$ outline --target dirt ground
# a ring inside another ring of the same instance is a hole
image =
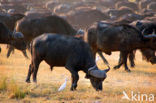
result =
[[[136,60],[135,59],[136,64],[136,68],[130,68],[132,72],[130,73],[125,72],[123,66],[118,70],[113,70],[112,68],[117,64],[119,56],[119,52],[115,52],[110,56],[104,54],[111,66],[111,68],[107,75],[108,75],[107,79],[103,83],[103,91],[98,92],[93,89],[91,85],[89,80],[84,78],[85,76],[84,72],[79,72],[80,78],[76,92],[70,91],[70,87],[71,83],[70,73],[63,67],[54,67],[53,71],[51,71],[49,66],[44,62],[41,63],[39,69],[37,78],[38,82],[37,84],[33,83],[27,84],[25,81],[27,74],[29,65],[31,59],[25,59],[21,52],[17,50],[12,54],[10,58],[7,59],[6,54],[7,54],[7,50],[5,45],[1,45],[2,50],[0,54],[0,103],[136,103],[156,103],[156,65],[152,65],[142,60],[142,57],[139,51],[137,51]],[[66,88],[62,91],[58,93],[58,89],[65,80],[65,78],[68,78],[67,84]],[[100,69],[108,68],[103,63],[101,59],[96,63]],[[19,88],[19,90],[24,92],[24,97],[17,98],[16,95],[18,91],[13,88]],[[123,91],[125,91],[131,100],[122,99],[123,95]],[[145,97],[143,101],[139,100],[143,94],[147,94],[147,102]],[[133,91],[136,95],[136,100],[132,100],[131,96]],[[150,98],[151,94],[154,95],[154,101],[150,102],[148,98]],[[6,83],[2,82],[5,78]],[[29,56],[31,58],[30,53]]]

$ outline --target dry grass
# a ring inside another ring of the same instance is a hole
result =
[[[45,63],[41,63],[38,74],[38,83],[36,84],[32,83],[28,84],[24,82],[26,78],[28,69],[31,60],[24,58],[21,52],[17,51],[8,59],[6,57],[7,52],[6,47],[2,44],[2,51],[0,55],[0,103],[13,103],[17,102],[22,103],[58,103],[62,102],[69,103],[131,103],[131,101],[121,99],[123,95],[122,92],[125,91],[129,96],[132,90],[136,93],[156,94],[156,65],[152,65],[142,60],[142,58],[139,52],[137,52],[136,61],[136,68],[131,68],[132,72],[130,73],[125,72],[123,67],[118,70],[111,70],[108,74],[108,78],[104,81],[103,86],[103,91],[99,92],[95,91],[90,84],[90,81],[84,78],[85,74],[79,71],[80,79],[78,83],[77,91],[72,92],[70,89],[71,82],[70,81],[70,73],[63,67],[55,67],[51,73],[51,71],[49,66]],[[105,55],[112,67],[117,63],[119,53],[113,53],[112,56]],[[68,77],[67,86],[65,90],[61,92],[56,91],[64,81],[65,77]],[[106,68],[101,59],[98,63],[98,66],[101,70]],[[145,100],[143,103],[147,103]],[[156,103],[156,98],[155,101]]]

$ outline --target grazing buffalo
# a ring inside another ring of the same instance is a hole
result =
[[[133,2],[124,1],[121,1],[117,2],[115,6],[116,8],[117,9],[124,6],[128,7],[135,11],[139,11],[137,10],[139,9],[137,3]]]
[[[9,30],[4,24],[0,22],[0,43],[3,44],[9,44],[20,50],[25,50],[26,49],[26,45],[24,41],[23,40],[24,37],[22,33],[18,32],[16,32],[16,33]]]
[[[141,15],[137,14],[126,14],[128,15],[124,15],[120,17],[120,18],[112,22],[116,23],[125,24],[129,24],[137,20],[143,20],[145,18],[149,19],[149,18],[153,17],[153,14],[145,14]]]
[[[33,11],[34,10],[25,12],[25,17],[29,19],[41,18],[42,17],[51,16],[53,14],[51,12],[45,11],[47,12],[43,11],[39,11],[35,10]]]
[[[110,16],[110,18],[114,20],[119,18],[127,14],[134,14],[134,11],[131,9],[127,7],[122,7],[118,9],[110,9],[105,12]]]
[[[69,4],[61,4],[57,6],[56,6],[53,11],[55,14],[59,14],[66,13],[71,10],[71,5]]]
[[[139,21],[135,21],[132,23],[130,24],[140,30],[144,35],[151,35],[153,32],[155,35],[154,31],[156,31],[156,24],[151,22],[152,21],[143,20]],[[151,63],[152,64],[156,64],[156,61],[155,50],[144,48],[140,49],[141,52],[144,60],[146,60],[146,61]],[[128,54],[129,55],[129,59],[130,61],[131,67],[135,67],[135,62],[134,62],[136,50],[134,50],[134,51]],[[121,54],[120,53],[119,65],[121,61],[120,62],[121,58]]]
[[[148,4],[147,9],[152,10],[154,12],[156,12],[156,1],[154,2],[149,3],[149,6]]]
[[[82,30],[80,31],[75,30],[69,23],[62,18],[54,15],[51,16],[38,18],[32,19],[30,19],[24,18],[17,22],[16,29],[17,32],[21,32],[23,33],[25,42],[29,45],[29,44],[33,38],[34,38],[44,33],[54,33],[63,34],[71,36],[76,36],[78,34],[83,34]],[[10,48],[9,52],[11,53],[12,48],[11,50]],[[25,55],[26,57],[26,54]]]
[[[146,17],[145,20],[151,21],[156,23],[156,16],[152,16],[154,17]]]
[[[139,3],[139,7],[140,11],[145,10],[146,10],[148,5],[152,2],[155,2],[155,0],[140,0]]]
[[[81,39],[69,36],[65,36],[58,34],[44,34],[35,38],[31,43],[31,51],[32,59],[29,69],[27,77],[26,82],[30,83],[30,77],[32,73],[33,75],[33,81],[37,83],[37,79],[36,78],[39,65],[43,60],[48,64],[51,66],[51,70],[54,66],[65,66],[66,69],[70,71],[72,77],[72,81],[71,90],[75,90],[77,86],[77,83],[79,79],[78,71],[82,70],[82,71],[86,73],[86,78],[90,79],[90,81],[93,87],[97,90],[102,90],[102,83],[106,78],[107,77],[106,74],[110,69],[111,68],[104,70],[99,70],[97,66],[93,57],[92,52],[88,44],[86,43],[82,40]]]
[[[0,22],[4,23],[7,27],[9,29],[12,31],[14,31],[15,26],[17,21],[23,18],[25,16],[22,14],[10,14],[12,15],[4,13],[0,13]],[[9,53],[8,52],[7,57],[9,57]],[[10,48],[13,48],[11,45]]]
[[[53,0],[52,1],[48,1],[45,5],[46,8],[52,10],[53,12],[53,10],[56,6],[60,4],[58,1],[59,0],[54,0],[56,1]]]
[[[79,32],[73,28],[69,23],[62,18],[58,16],[54,15],[50,16],[44,17],[32,19],[23,18],[22,20],[18,21],[16,27],[16,31],[21,32],[24,34],[26,42],[30,42],[31,40],[39,35],[43,34],[44,33],[56,33],[63,34],[67,35],[74,36]]]
[[[139,21],[136,23],[136,27],[145,35],[150,35],[154,33],[155,35],[156,29],[156,23],[150,21],[146,21],[142,20],[144,21]],[[149,49],[141,49],[141,53],[142,53],[144,59],[150,62],[152,63],[150,64],[156,64],[156,61],[155,50]]]
[[[85,29],[91,26],[94,22],[103,20],[107,20],[111,18],[106,14],[100,11],[100,10],[89,8],[78,8],[74,11],[73,11],[66,15],[66,18],[68,22],[74,26],[77,26],[79,28]]]
[[[119,65],[115,66],[114,69],[116,69],[120,68],[121,65],[124,64],[125,68],[126,71],[130,72],[130,70],[127,65],[127,57],[131,52],[132,54],[133,50],[140,49],[149,48],[153,50],[155,50],[156,48],[156,43],[155,38],[156,40],[156,35],[142,35],[142,34],[139,30],[132,26],[124,24],[115,24],[109,25],[111,24],[101,23],[101,22],[97,24],[98,25],[94,27],[96,28],[91,28],[88,30],[88,34],[87,34],[86,38],[91,47],[92,47],[94,55],[95,55],[96,52],[101,51],[106,53],[107,54],[111,55],[111,52],[114,51],[120,51],[121,55],[121,59]]]

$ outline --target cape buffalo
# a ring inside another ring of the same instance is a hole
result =
[[[123,15],[130,14],[134,14],[134,11],[131,9],[127,7],[122,7],[118,9],[108,9],[106,12],[110,17],[112,20],[118,19],[119,18],[123,16]]]
[[[148,4],[147,9],[152,10],[154,12],[156,12],[156,1],[154,2],[149,3],[149,6]]]
[[[20,50],[25,50],[26,49],[26,45],[24,41],[23,40],[24,37],[22,33],[18,32],[16,32],[16,33],[9,30],[4,24],[0,22],[0,43],[3,44],[9,44]]]
[[[124,1],[121,1],[117,2],[115,6],[116,8],[117,9],[124,6],[128,7],[135,11],[139,11],[137,10],[139,9],[137,3],[133,2]]]
[[[110,19],[109,15],[108,15],[104,13],[99,10],[90,8],[86,9],[88,8],[77,8],[77,10],[71,12],[66,15],[66,18],[69,23],[74,26],[77,26],[79,28],[85,29],[91,26],[94,22],[103,20],[107,20]]]
[[[150,21],[146,21],[142,20],[143,21],[139,21],[136,23],[136,27],[145,35],[150,35],[154,33],[155,35],[156,29],[156,23]],[[152,63],[150,64],[156,64],[156,61],[155,50],[149,49],[141,49],[141,53],[142,53],[144,59],[150,62]]]
[[[34,19],[28,18],[30,19],[24,18],[22,19],[17,22],[16,29],[17,32],[21,32],[23,33],[25,42],[29,45],[29,44],[33,38],[34,38],[44,33],[56,33],[63,34],[67,35],[74,36],[78,34],[83,34],[82,29],[80,32],[78,29],[78,31],[73,28],[67,21],[60,17],[55,15],[50,16],[38,18],[32,18]],[[11,53],[12,49],[8,49],[10,50],[7,52]],[[25,55],[26,57],[26,54]]]
[[[22,14],[10,14],[12,15],[5,13],[0,13],[0,22],[4,23],[7,27],[9,29],[12,31],[14,31],[15,26],[17,21],[23,18],[25,16]],[[7,58],[9,54],[8,52],[7,56]],[[10,48],[13,48],[11,45]]]
[[[148,4],[152,3],[150,2],[155,2],[155,0],[140,0],[139,5],[139,9],[142,10],[147,9]]]
[[[112,51],[120,51],[121,55],[121,63],[120,61],[119,65],[115,66],[114,69],[118,69],[123,63],[126,71],[130,72],[130,69],[128,69],[127,62],[127,57],[131,52],[132,54],[133,50],[140,49],[149,48],[155,50],[156,48],[156,43],[155,38],[156,40],[156,35],[142,35],[142,34],[139,30],[132,26],[124,24],[119,24],[107,25],[105,22],[104,25],[100,21],[97,26],[96,28],[92,28],[88,30],[88,34],[87,34],[86,38],[91,47],[92,47],[94,55],[95,55],[96,52],[100,51],[105,52],[105,53],[110,55]],[[94,34],[95,33],[97,34]]]
[[[143,20],[139,21],[137,21],[136,23],[136,21],[130,24],[132,25],[138,29],[145,35],[149,35],[153,33],[156,34],[152,31],[156,31],[156,24],[152,22]],[[143,58],[144,59],[149,62],[151,62],[151,64],[155,64],[156,62],[155,50],[144,48],[139,50],[141,51],[142,54]],[[135,61],[134,63],[135,56],[135,52],[136,54],[135,49],[134,51],[128,54],[131,67],[135,67]],[[120,65],[121,59],[121,53],[120,56],[119,63]]]
[[[30,83],[30,79],[31,73],[33,76],[33,81],[37,83],[37,79],[36,78],[39,65],[43,60],[53,68],[55,66],[65,66],[66,69],[70,71],[72,77],[72,81],[71,90],[75,90],[77,86],[77,83],[79,79],[78,71],[82,70],[82,71],[86,73],[86,78],[90,79],[90,81],[93,87],[97,90],[102,90],[102,82],[107,78],[106,73],[111,69],[109,68],[105,70],[99,70],[97,66],[93,57],[92,52],[88,44],[86,43],[82,40],[81,39],[69,36],[64,36],[60,34],[44,34],[35,38],[31,43],[31,52],[32,58],[27,77],[26,82]]]

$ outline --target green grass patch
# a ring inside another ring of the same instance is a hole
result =
[[[7,90],[7,83],[6,82],[7,78],[5,77],[1,79],[0,82],[0,91],[4,91]]]

